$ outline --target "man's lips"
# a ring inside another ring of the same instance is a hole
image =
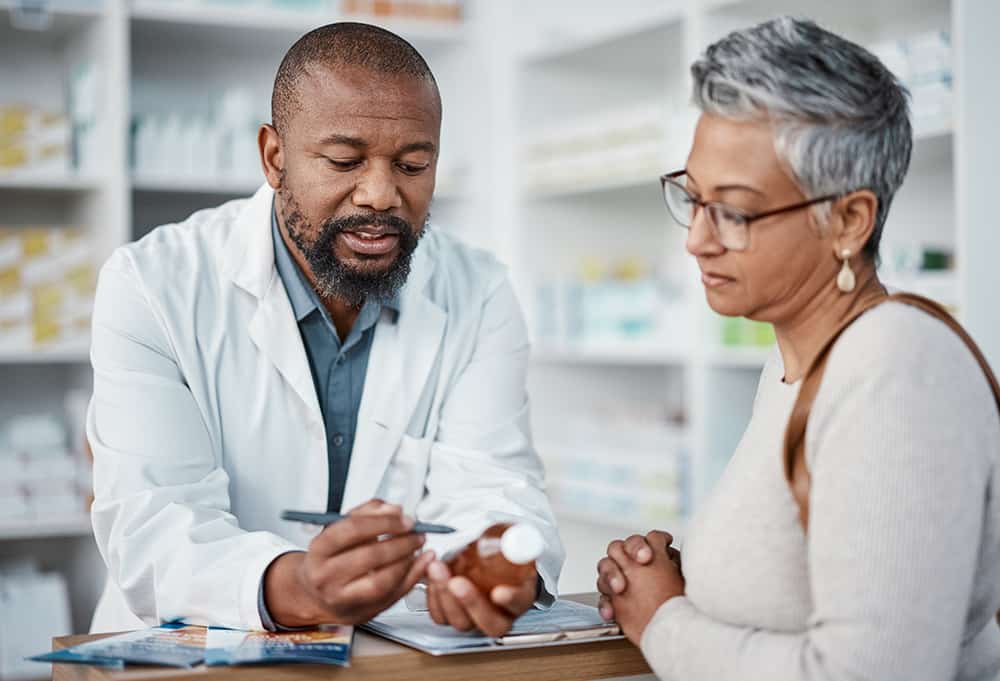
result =
[[[388,229],[359,228],[354,230],[345,230],[338,236],[350,250],[358,254],[376,256],[390,254],[398,245],[400,238],[395,231]]]

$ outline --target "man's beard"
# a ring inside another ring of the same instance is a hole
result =
[[[360,213],[340,218],[332,218],[324,222],[319,230],[314,230],[289,193],[285,191],[284,223],[289,235],[306,260],[315,278],[315,285],[320,296],[336,298],[353,307],[360,307],[367,301],[386,302],[396,295],[405,283],[410,273],[412,257],[427,226],[418,234],[406,219],[383,213]],[[362,263],[360,267],[346,263],[338,257],[335,250],[337,238],[342,232],[354,230],[367,224],[398,235],[398,253],[388,267],[373,269],[364,266],[366,260],[376,261],[377,256],[355,255]],[[308,234],[316,234],[314,238],[307,240]]]

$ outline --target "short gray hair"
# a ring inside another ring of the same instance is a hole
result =
[[[710,46],[691,68],[694,81],[694,103],[704,112],[736,119],[767,118],[775,125],[775,152],[788,164],[798,184],[808,198],[868,188],[879,198],[874,230],[863,251],[877,260],[883,228],[894,195],[902,183],[910,162],[912,138],[907,89],[871,52],[810,22],[782,16],[745,30],[735,31]],[[824,224],[829,217],[829,204],[822,204],[817,215]]]

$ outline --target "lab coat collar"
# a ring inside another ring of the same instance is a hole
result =
[[[411,428],[410,419],[426,388],[433,366],[439,361],[448,313],[428,295],[428,283],[436,265],[425,242],[414,253],[410,276],[400,292],[399,314],[385,307],[376,328],[359,412],[353,452],[342,507],[346,511],[374,496],[403,435]],[[301,399],[307,410],[307,427],[325,432],[315,387],[294,314],[276,268],[271,227],[272,188],[265,184],[245,203],[232,228],[225,251],[222,271],[231,281],[258,299],[258,307],[248,327],[252,340],[271,361]],[[325,438],[318,438],[315,451],[309,453],[309,465],[317,469],[326,458]],[[326,498],[325,484],[323,489],[309,490],[306,500],[315,505]]]
[[[238,286],[259,299],[264,298],[277,274],[271,227],[271,214],[275,191],[265,182],[242,207],[228,238],[223,257],[222,270],[225,276]],[[410,276],[397,296],[389,306],[400,312],[407,299],[424,298],[424,289],[434,270],[434,263],[419,246],[414,255]]]

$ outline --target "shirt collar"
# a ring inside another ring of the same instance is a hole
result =
[[[272,238],[274,243],[275,265],[287,292],[296,320],[300,322],[315,310],[325,311],[318,295],[290,253],[281,235],[276,215],[276,209],[272,202]],[[371,316],[371,324],[378,320],[382,308],[391,310],[393,321],[397,319],[400,309],[400,295],[397,291],[390,299],[377,303],[367,300],[362,310],[361,318]]]

